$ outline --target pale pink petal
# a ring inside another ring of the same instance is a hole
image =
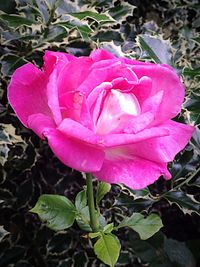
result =
[[[46,87],[47,85],[47,78],[44,73],[32,64],[31,63],[27,63],[16,70],[13,75],[11,79],[10,83],[8,87],[8,99],[11,105],[21,122],[27,127],[27,121],[29,116],[36,113],[42,113],[46,115],[51,117],[52,115],[47,103]]]
[[[162,175],[164,175],[166,179],[170,179],[171,176],[167,169],[167,165],[164,163],[156,163],[151,161],[145,160],[141,158],[136,157],[132,159],[127,159],[119,158],[118,160],[106,159],[103,164],[101,170],[97,172],[93,172],[93,175],[97,178],[103,181],[116,184],[121,183],[133,189],[141,189],[153,183]]]
[[[120,124],[124,124],[124,122],[126,122],[129,117],[134,117],[140,114],[141,111],[140,106],[137,99],[134,95],[135,94],[127,93],[123,93],[117,90],[113,89],[107,94],[102,107],[102,110],[99,116],[96,126],[96,130],[97,134],[107,134],[109,133],[120,126]]]
[[[126,146],[126,154],[142,157],[142,158],[158,162],[169,162],[173,161],[175,156],[186,146],[190,139],[195,129],[194,127],[173,121],[168,121],[161,125],[160,124],[160,129],[164,128],[169,130],[169,136],[157,137],[150,139],[145,140],[136,144],[131,144],[133,145]]]
[[[53,70],[56,67],[58,71],[61,71],[64,66],[70,61],[76,58],[75,56],[65,53],[61,52],[57,52],[46,50],[45,53],[44,58],[43,56],[44,62],[44,68],[45,72],[49,75]]]
[[[79,171],[86,172],[91,172],[100,170],[104,160],[104,153],[102,150],[89,146],[86,144],[82,142],[70,138],[66,138],[66,135],[65,135],[58,130],[54,129],[48,129],[50,130],[44,132],[45,137],[47,137],[49,146],[50,146],[54,154],[66,165],[70,167]]]
[[[164,92],[162,102],[159,107],[159,111],[156,117],[155,124],[174,117],[180,112],[181,107],[184,97],[184,88],[177,74],[170,68],[160,64],[150,64],[145,65],[133,65],[132,70],[137,74],[138,78],[142,78],[143,76],[147,76],[151,78],[152,84],[151,96],[155,95],[157,92],[162,91]]]
[[[56,128],[56,125],[53,119],[43,114],[39,113],[37,114],[29,115],[27,124],[28,128],[32,129],[40,138],[44,139],[44,135],[43,135],[45,131],[47,131],[52,128]]]
[[[143,130],[151,124],[149,123],[152,123],[154,119],[154,116],[152,112],[146,112],[134,117],[132,116],[127,117],[127,119],[116,128],[115,129],[112,133],[119,133],[134,134],[139,132]]]

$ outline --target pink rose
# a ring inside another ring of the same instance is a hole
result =
[[[167,179],[172,178],[167,168],[167,163],[173,160],[176,154],[185,147],[195,128],[170,120],[179,114],[184,97],[184,88],[179,78],[173,69],[167,65],[146,63],[124,58],[117,58],[112,54],[103,50],[96,50],[88,57],[75,57],[65,53],[46,51],[44,58],[44,67],[42,71],[30,63],[17,69],[13,75],[8,90],[8,97],[11,105],[22,123],[42,138],[47,138],[49,146],[58,158],[65,164],[79,171],[90,172],[99,179],[111,183],[122,183],[134,189],[141,189],[154,182],[162,175]]]

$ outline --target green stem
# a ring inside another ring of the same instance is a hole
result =
[[[90,218],[90,225],[92,229],[93,232],[97,232],[98,230],[98,223],[97,216],[94,203],[93,185],[92,179],[92,175],[90,173],[86,173],[86,177],[87,191],[87,195],[88,203]]]

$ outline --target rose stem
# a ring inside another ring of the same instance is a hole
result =
[[[90,218],[90,225],[92,229],[93,232],[97,232],[98,230],[98,223],[96,213],[94,202],[93,185],[92,179],[92,175],[90,173],[86,173],[86,177],[87,191],[87,195],[88,203]]]

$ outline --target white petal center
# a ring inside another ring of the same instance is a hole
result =
[[[106,134],[114,130],[115,129],[123,122],[124,123],[127,119],[127,124],[130,117],[131,116],[135,116],[139,115],[141,111],[140,106],[137,99],[134,94],[130,93],[123,93],[119,91],[116,89],[112,89],[109,93],[104,101],[103,107],[100,115],[97,122],[96,129],[97,134]]]

